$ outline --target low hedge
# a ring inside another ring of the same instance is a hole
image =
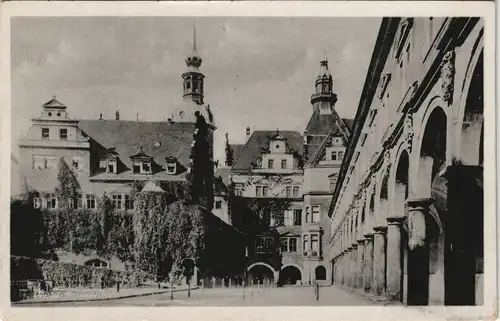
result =
[[[11,281],[36,280],[40,280],[51,281],[54,287],[83,287],[98,288],[115,286],[118,281],[124,287],[136,287],[140,285],[149,278],[146,273],[138,271],[129,272],[125,271],[118,271],[105,268],[78,265],[69,263],[65,263],[36,258],[11,256]]]

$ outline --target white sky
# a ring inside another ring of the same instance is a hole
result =
[[[258,129],[288,129],[302,132],[312,111],[309,100],[319,68],[319,61],[327,54],[334,83],[334,90],[338,95],[337,110],[342,117],[354,118],[381,19],[377,18],[297,18],[155,17],[79,17],[59,18],[14,18],[11,25],[12,125],[13,152],[16,156],[18,136],[27,133],[31,118],[40,115],[42,105],[54,95],[67,105],[71,118],[98,118],[100,113],[113,120],[118,109],[121,119],[135,120],[138,112],[140,120],[164,120],[171,115],[169,106],[182,99],[181,73],[186,69],[184,59],[191,52],[193,19],[196,23],[198,52],[204,60],[200,69],[205,75],[205,102],[211,105],[218,126],[215,139],[216,158],[223,159],[224,135],[227,131],[232,143],[243,143],[246,125]]]

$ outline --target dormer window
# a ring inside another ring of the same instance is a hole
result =
[[[117,172],[117,160],[116,158],[114,159],[108,159],[107,166],[107,171],[108,173],[112,173],[116,174]]]
[[[151,174],[152,172],[152,157],[146,155],[141,146],[141,149],[139,153],[130,157],[131,158],[133,162],[133,166],[132,168],[133,174]]]
[[[133,173],[136,174],[151,174],[151,161],[145,161],[147,160],[139,161],[137,160],[133,162]]]
[[[166,170],[167,174],[172,175],[178,174],[177,173],[177,162],[175,158],[171,158],[171,157],[166,159]]]

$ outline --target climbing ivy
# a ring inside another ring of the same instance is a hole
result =
[[[80,191],[80,185],[76,175],[72,169],[68,165],[64,159],[65,158],[61,156],[59,164],[59,170],[58,177],[59,185],[56,189],[56,194],[58,198],[59,202],[59,207],[65,208],[70,206],[70,199],[76,200],[77,193]]]

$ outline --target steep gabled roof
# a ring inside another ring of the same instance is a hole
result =
[[[233,164],[234,164],[241,154],[242,151],[245,145],[243,144],[230,144],[230,148],[232,152],[233,160]]]
[[[326,135],[330,132],[331,128],[335,121],[335,116],[332,114],[320,114],[319,110],[314,110],[314,111],[306,127],[305,131],[307,135]]]
[[[252,164],[256,162],[257,158],[261,156],[263,151],[269,147],[270,140],[276,135],[276,130],[261,130],[259,131],[254,131],[243,148],[239,157],[234,161],[233,170],[247,170],[252,169]],[[279,134],[285,138],[288,151],[293,152],[302,157],[302,145],[303,139],[301,133],[294,131],[280,131]]]
[[[344,143],[346,147],[350,136],[350,126],[352,126],[352,122],[348,119],[341,119],[334,110],[333,118],[334,116],[333,126],[327,136],[322,140],[320,144],[310,147],[310,156],[307,162],[307,165],[312,166],[316,166],[321,159],[324,154],[326,149],[329,142],[332,137],[341,136],[344,138]],[[346,120],[350,124],[348,125],[346,124]]]
[[[194,124],[190,123],[144,122],[113,120],[79,120],[78,127],[96,142],[106,149],[112,148],[119,155],[120,159],[128,168],[132,168],[132,163],[131,156],[137,156],[141,151],[148,156],[152,157],[155,163],[163,165],[166,157],[174,157],[182,165],[187,169],[189,165],[189,160],[190,146],[193,140]]]

